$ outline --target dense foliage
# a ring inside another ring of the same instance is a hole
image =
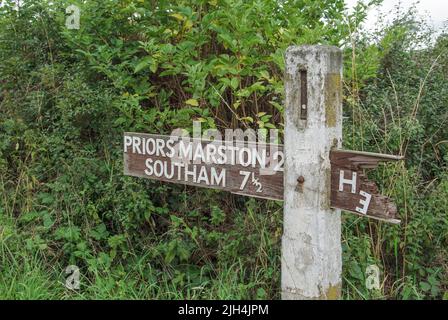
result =
[[[382,167],[372,175],[384,193],[394,196],[400,208],[403,226],[392,226],[344,214],[344,298],[441,298],[448,289],[448,187],[447,172],[448,38],[442,34],[436,43],[417,50],[429,37],[412,15],[406,14],[370,38],[356,33],[368,7],[360,4],[351,15],[344,13],[344,0],[202,0],[154,1],[132,0],[58,1],[28,0],[18,9],[6,2],[0,11],[0,298],[256,298],[279,299],[282,203],[255,200],[220,192],[160,183],[123,176],[121,143],[123,131],[168,133],[176,127],[190,128],[193,120],[200,120],[205,128],[282,128],[284,50],[292,44],[331,44],[346,48],[344,145],[348,148],[407,155],[407,163]],[[373,264],[379,266],[384,280],[380,291],[370,291],[365,287],[366,267]],[[64,288],[65,269],[69,264],[81,267],[81,290],[73,291]],[[80,30],[67,30],[65,8],[74,3],[81,8]]]

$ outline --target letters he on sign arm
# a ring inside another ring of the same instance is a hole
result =
[[[331,206],[363,216],[381,220],[396,224],[401,222],[396,218],[397,210],[396,206],[391,199],[380,194],[375,183],[368,180],[364,173],[364,169],[372,169],[377,167],[380,162],[403,160],[403,157],[364,152],[351,151],[345,150],[333,150],[330,155],[330,159],[332,167],[331,172]]]

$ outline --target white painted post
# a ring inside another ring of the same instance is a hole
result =
[[[341,294],[341,283],[342,263],[340,210],[330,209],[331,172],[329,156],[332,147],[341,147],[342,141],[342,54],[339,48],[327,46],[302,46],[289,48],[286,53],[286,73],[285,86],[286,92],[285,137],[284,149],[286,158],[284,177],[284,229],[282,243],[282,299],[291,300],[314,299],[339,299]]]

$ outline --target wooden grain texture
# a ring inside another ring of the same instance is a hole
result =
[[[140,154],[131,152],[124,152],[124,173],[125,175],[151,179],[160,181],[221,190],[240,195],[266,199],[275,200],[283,200],[283,171],[277,171],[270,175],[262,174],[263,170],[260,170],[260,166],[252,167],[253,166],[245,167],[240,164],[230,165],[232,164],[212,164],[202,163],[194,164],[192,163],[188,165],[190,172],[194,168],[191,166],[195,166],[198,172],[202,167],[206,167],[207,176],[210,177],[212,168],[215,168],[219,172],[225,168],[226,174],[225,186],[221,185],[208,185],[202,182],[195,182],[190,179],[186,182],[184,178],[183,169],[176,166],[173,167],[174,170],[172,178],[168,178],[163,175],[159,177],[153,175],[149,176],[145,173],[146,166],[145,162],[149,157],[154,163],[158,160],[162,160],[171,170],[171,165],[176,162],[172,158],[160,156]],[[262,191],[259,193],[260,189],[250,178],[243,190],[239,190],[245,176],[240,174],[240,171],[246,171],[254,174],[254,176],[262,186]],[[169,136],[136,133],[125,133],[125,136],[145,138],[163,139],[165,141],[170,140]],[[269,152],[270,145],[267,143],[265,147],[268,152],[268,160],[272,156]],[[283,153],[283,145],[277,145],[275,149]],[[212,142],[210,141],[200,141],[203,147]],[[179,175],[179,170],[181,170],[180,175],[182,179],[178,179]]]
[[[331,174],[331,207],[338,208],[363,216],[373,218],[392,223],[401,223],[397,218],[397,208],[391,199],[380,194],[377,185],[373,182],[368,180],[363,169],[372,169],[377,167],[380,162],[393,161],[398,161],[403,159],[403,157],[379,154],[353,151],[343,150],[333,150],[330,155],[330,159],[332,167]],[[356,181],[356,193],[351,192],[351,186],[346,183],[343,187],[343,191],[339,191],[340,183],[340,174],[343,170],[345,177],[352,177],[354,172],[357,174]],[[355,209],[360,206],[360,202],[366,198],[360,194],[361,190],[371,195],[370,203],[366,214],[361,214]]]

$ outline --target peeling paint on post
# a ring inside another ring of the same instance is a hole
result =
[[[303,46],[289,48],[286,53],[286,65],[285,86],[286,94],[285,131],[285,142],[284,147],[286,159],[284,177],[284,229],[282,243],[282,298],[287,300],[308,299],[336,299],[340,298],[342,265],[340,210],[330,209],[331,177],[331,166],[329,157],[331,149],[341,147],[342,141],[342,96],[341,92],[342,64],[342,55],[339,48],[327,46]],[[301,105],[302,95],[301,76],[306,70],[307,80],[307,106],[306,119],[304,119]]]

